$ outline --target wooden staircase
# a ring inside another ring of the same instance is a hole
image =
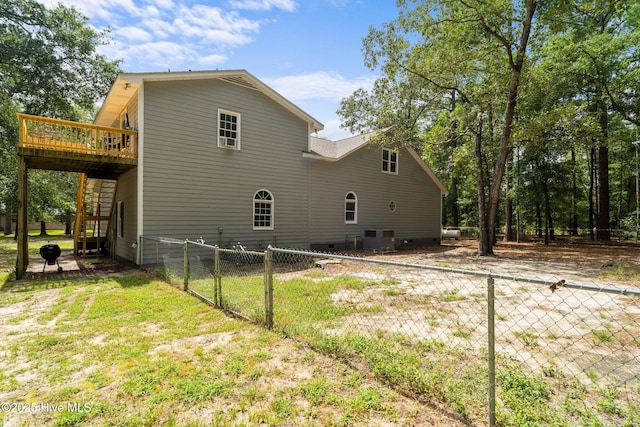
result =
[[[85,256],[94,250],[97,257],[106,249],[107,243],[111,243],[110,247],[113,247],[112,228],[112,221],[115,205],[114,201],[118,182],[117,180],[88,178],[84,173],[80,175],[78,190],[76,212],[76,219],[74,227],[74,252]]]
[[[28,196],[27,181],[29,169],[55,170],[82,173],[77,201],[76,222],[74,228],[74,251],[85,255],[93,249],[99,256],[101,247],[105,249],[111,229],[110,220],[114,205],[115,192],[118,176],[136,167],[138,155],[138,132],[134,130],[100,126],[22,114],[18,114],[19,129],[18,156],[18,209],[16,279],[23,279],[29,262],[28,226]]]

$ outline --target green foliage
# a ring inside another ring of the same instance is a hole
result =
[[[17,205],[17,162],[16,149],[18,137],[16,112],[73,120],[87,119],[98,101],[105,96],[119,69],[119,60],[112,61],[97,52],[98,47],[108,43],[108,31],[96,31],[76,9],[59,4],[52,8],[48,8],[34,0],[14,0],[0,2],[0,101],[0,212],[16,213]],[[77,178],[58,172],[31,171],[29,176],[30,200],[29,212],[32,220],[50,221],[54,219],[67,220],[75,208],[74,203],[76,183]]]
[[[364,62],[371,70],[380,70],[381,76],[370,91],[360,89],[344,100],[339,111],[344,126],[354,132],[364,132],[394,126],[387,142],[413,145],[451,192],[444,201],[443,224],[478,227],[478,187],[487,191],[494,184],[494,167],[504,161],[499,155],[498,147],[508,148],[506,178],[510,187],[503,187],[499,201],[490,200],[503,211],[508,200],[516,211],[522,231],[541,234],[544,228],[586,233],[595,226],[601,229],[622,229],[618,237],[629,238],[630,225],[622,220],[637,209],[634,194],[635,163],[632,142],[639,139],[637,128],[640,124],[640,65],[637,48],[640,44],[640,7],[632,0],[614,1],[538,2],[527,51],[514,49],[520,43],[527,1],[506,2],[495,0],[471,3],[460,1],[415,0],[398,2],[398,16],[378,28],[372,28],[363,41]],[[513,123],[507,123],[507,94],[509,79],[520,78],[517,114]],[[479,152],[474,149],[479,116],[483,124]],[[528,55],[517,75],[512,74],[520,53]],[[514,131],[509,141],[499,138],[505,131],[510,125]],[[484,178],[480,183],[478,171],[483,172]]]
[[[79,110],[92,111],[96,101],[106,94],[118,70],[119,61],[110,61],[96,51],[97,46],[108,43],[107,32],[97,32],[88,23],[88,19],[80,14],[77,9],[60,4],[50,10],[34,0],[17,0],[1,3],[0,8],[0,20],[4,28],[0,40],[0,56],[4,70],[0,84],[4,93],[8,93],[27,113],[45,115],[68,119],[77,119]]]

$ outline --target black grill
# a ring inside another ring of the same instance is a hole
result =
[[[60,272],[64,269],[59,265],[58,258],[61,254],[61,250],[59,246],[55,244],[48,244],[42,246],[39,251],[41,256],[45,261],[43,269],[43,273],[47,265],[53,265],[58,264],[58,272]]]

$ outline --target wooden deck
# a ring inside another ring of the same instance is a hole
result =
[[[20,136],[18,148],[18,154],[24,159],[27,168],[65,171],[86,173],[88,177],[95,178],[115,179],[122,173],[136,166],[137,162],[138,131],[133,130],[119,129],[61,120],[19,114]]]
[[[22,114],[18,114],[19,125],[18,162],[18,251],[16,263],[16,279],[23,279],[29,262],[27,225],[28,221],[27,209],[28,203],[27,178],[28,169],[56,170],[81,173],[82,179],[117,180],[120,175],[136,166],[138,157],[138,134],[136,130],[113,128]],[[97,237],[94,244],[92,237],[84,235],[83,240],[83,254],[89,249],[101,247],[103,237]],[[78,250],[78,235],[76,235],[75,249]],[[86,209],[85,205],[80,205],[80,194],[78,205]],[[80,220],[86,225],[85,217]]]

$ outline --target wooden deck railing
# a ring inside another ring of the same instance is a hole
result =
[[[114,128],[28,115],[18,114],[20,132],[19,147],[51,150],[74,153],[104,155],[122,158],[137,158],[138,131]]]

